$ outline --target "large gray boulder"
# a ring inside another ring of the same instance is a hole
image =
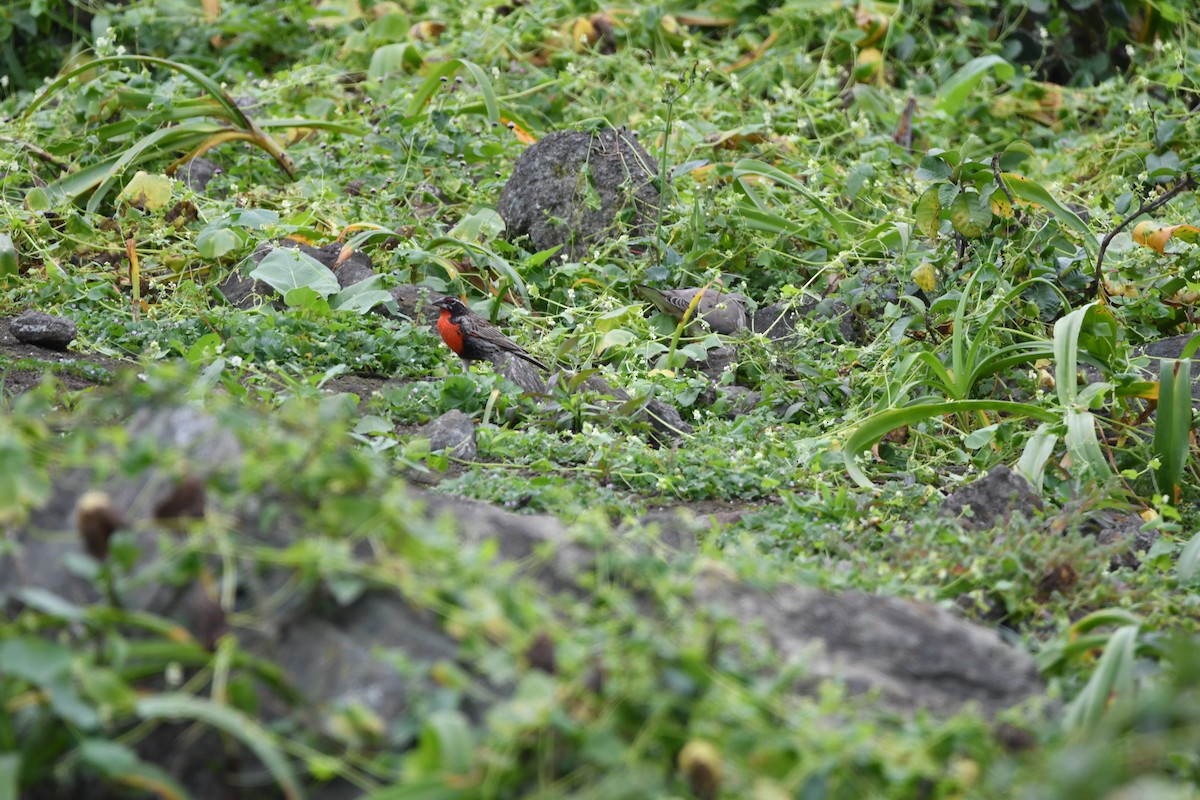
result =
[[[536,252],[560,245],[571,260],[585,257],[592,245],[623,232],[636,236],[647,236],[658,209],[657,163],[639,144],[636,133],[623,129],[606,129],[599,132],[561,131],[549,135],[527,149],[515,163],[512,175],[502,191],[498,207],[510,237],[527,236]]]
[[[345,713],[379,720],[385,737],[390,722],[411,714],[415,697],[437,689],[395,665],[457,664],[472,683],[460,710],[473,722],[510,697],[514,686],[493,683],[465,651],[450,622],[459,586],[438,589],[427,561],[406,566],[405,547],[497,572],[545,597],[562,596],[570,603],[596,603],[595,576],[631,593],[634,608],[613,607],[611,612],[657,626],[668,640],[682,627],[656,599],[640,565],[654,559],[674,575],[696,575],[687,608],[706,619],[727,619],[767,662],[802,668],[796,692],[810,693],[826,680],[842,683],[851,694],[873,693],[884,707],[906,715],[922,710],[948,715],[971,707],[990,715],[1041,694],[1042,686],[1030,655],[1001,641],[997,634],[930,605],[857,593],[832,594],[788,583],[769,591],[742,582],[726,567],[703,568],[692,531],[669,520],[610,532],[603,540],[575,531],[549,515],[515,515],[484,504],[382,484],[394,517],[358,519],[340,537],[313,525],[320,518],[333,525],[325,498],[298,491],[292,474],[257,476],[255,492],[205,496],[202,490],[235,483],[244,468],[242,442],[214,416],[185,407],[140,412],[128,421],[131,438],[157,453],[156,463],[135,476],[81,467],[56,475],[53,496],[9,534],[10,549],[0,556],[0,612],[9,615],[48,593],[80,605],[118,601],[125,613],[144,612],[176,622],[188,640],[211,650],[224,634],[236,636],[241,653],[276,664],[280,673],[271,690],[260,692],[259,718],[308,726],[313,737],[345,737]],[[92,577],[80,576],[86,546],[75,534],[80,498],[90,491],[106,496],[121,530],[138,548],[140,556],[107,596]],[[261,770],[249,754],[213,759],[213,747],[189,747],[186,725],[147,739],[139,751],[202,796],[229,773]],[[230,548],[227,556],[203,546],[195,554],[218,576],[236,560],[237,592],[226,596],[227,608],[198,582],[174,583],[168,555],[190,534]],[[319,786],[314,796],[333,799],[355,794],[337,781]],[[531,664],[552,670],[553,657],[530,657]],[[319,560],[296,556],[318,547]],[[97,446],[92,463],[103,463],[103,447]]]

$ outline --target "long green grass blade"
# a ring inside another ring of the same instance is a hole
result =
[[[753,159],[742,159],[735,163],[732,173],[733,180],[761,210],[764,206],[758,196],[744,179],[749,176],[755,176],[767,179],[786,187],[805,197],[828,222],[840,241],[845,242],[847,238],[847,232],[841,220],[830,209],[826,202],[812,193],[799,181],[790,175],[766,163]]]
[[[1200,570],[1200,531],[1191,537],[1180,554],[1176,567],[1178,580],[1182,584],[1190,584]]]
[[[1131,700],[1133,691],[1133,665],[1138,633],[1140,629],[1138,625],[1125,625],[1113,633],[1095,671],[1081,692],[1065,709],[1064,724],[1068,730],[1078,733],[1092,732],[1114,705],[1126,705]]]
[[[1099,444],[1096,432],[1096,420],[1091,412],[1072,408],[1067,410],[1065,416],[1066,427],[1065,444],[1075,469],[1082,468],[1090,478],[1100,481],[1105,480],[1112,476],[1113,472]]]
[[[885,411],[872,416],[862,422],[845,442],[843,453],[847,471],[852,480],[862,488],[872,488],[873,484],[856,464],[856,457],[892,430],[907,425],[913,425],[942,415],[989,411],[1033,418],[1048,422],[1059,421],[1059,415],[1049,410],[1029,404],[1010,401],[990,400],[959,400],[961,401],[927,403]]]
[[[409,117],[422,113],[429,99],[442,88],[442,78],[451,76],[460,69],[464,69],[472,75],[479,87],[488,119],[493,122],[498,122],[500,117],[499,106],[489,78],[482,68],[473,62],[462,59],[450,59],[431,70],[411,101],[406,112]]]
[[[1169,496],[1174,503],[1178,495],[1191,447],[1190,434],[1193,414],[1191,388],[1191,358],[1186,358],[1179,360],[1163,360],[1160,365],[1159,396],[1151,454],[1159,461],[1159,467],[1153,472],[1158,491]]]
[[[1006,185],[1014,196],[1022,200],[1042,205],[1053,213],[1070,228],[1080,234],[1085,244],[1093,254],[1098,250],[1099,244],[1094,233],[1080,217],[1061,203],[1042,186],[1024,177],[1011,173],[1004,173],[1002,177]]]
[[[263,764],[272,776],[283,795],[290,800],[302,798],[304,794],[287,759],[274,742],[274,737],[253,719],[232,708],[205,699],[183,694],[161,694],[140,698],[136,703],[136,714],[143,719],[189,720],[203,723],[217,729],[242,742]]]

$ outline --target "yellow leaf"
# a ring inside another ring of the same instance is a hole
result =
[[[434,20],[427,20],[413,24],[409,30],[409,37],[415,40],[420,41],[437,42],[446,28],[446,24],[440,21]]]
[[[1143,221],[1135,226],[1132,236],[1135,242],[1155,250],[1161,254],[1165,254],[1165,247],[1172,237],[1194,244],[1200,236],[1200,228],[1190,225],[1159,226],[1151,221]]]
[[[130,180],[121,192],[120,197],[131,205],[142,209],[149,210],[163,208],[170,202],[173,190],[172,181],[164,175],[151,175],[144,171],[138,171]]]
[[[694,27],[709,27],[714,28],[731,27],[738,23],[734,17],[716,17],[692,13],[694,14],[680,14],[676,16],[677,21],[681,24]]]
[[[860,47],[865,47],[873,44],[881,40],[888,29],[889,19],[885,14],[868,11],[865,6],[860,6],[856,12],[855,17],[856,25],[865,33],[865,38],[858,43]]]
[[[910,274],[911,279],[926,293],[931,293],[936,289],[937,281],[937,274],[936,269],[931,262],[924,262],[914,268]]]
[[[871,80],[879,75],[882,67],[883,55],[881,51],[873,47],[860,50],[853,72],[854,77],[857,81],[864,82]]]
[[[1200,301],[1200,291],[1193,289],[1183,289],[1176,292],[1169,298],[1169,302],[1174,304],[1190,306],[1195,305]]]
[[[579,17],[573,24],[571,36],[572,42],[572,48],[577,52],[581,52],[589,48],[598,40],[599,36],[597,29],[590,18],[586,17]]]
[[[532,134],[526,131],[514,122],[504,117],[500,118],[501,123],[507,126],[514,134],[519,141],[529,146],[538,140]]]
[[[991,208],[994,215],[1008,219],[1013,218],[1013,207],[1006,194],[1002,190],[998,190],[991,196]]]
[[[220,0],[201,0],[201,6],[207,23],[213,23],[220,17]]]

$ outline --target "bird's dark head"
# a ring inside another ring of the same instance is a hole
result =
[[[448,295],[433,301],[432,305],[436,307],[449,311],[452,315],[457,315],[465,313],[469,310],[456,296]]]

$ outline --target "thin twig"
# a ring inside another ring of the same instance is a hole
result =
[[[1094,274],[1095,289],[1100,300],[1107,300],[1107,294],[1104,288],[1102,269],[1105,253],[1113,238],[1140,216],[1153,212],[1167,203],[1176,196],[1195,187],[1195,181],[1190,174],[1179,181],[1176,185],[1152,202],[1143,201],[1137,210],[1126,218],[1104,237],[1099,246]]]
[[[1003,179],[1000,167],[1000,162],[1001,154],[998,153],[993,156],[991,162],[994,178],[1006,196],[1010,205],[1015,210],[1017,207],[1017,202],[1006,183]]]

